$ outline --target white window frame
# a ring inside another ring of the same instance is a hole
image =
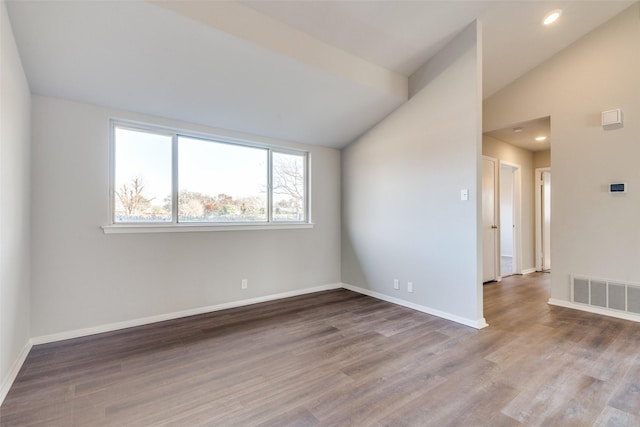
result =
[[[254,141],[181,129],[143,123],[120,119],[111,119],[109,124],[110,128],[109,139],[109,224],[101,227],[105,234],[173,232],[229,231],[295,229],[313,228],[313,223],[311,219],[311,153],[301,150],[264,144]],[[197,138],[216,143],[267,150],[267,220],[251,222],[178,222],[178,192],[179,188],[178,175],[178,137]],[[172,137],[172,163],[171,167],[172,183],[171,197],[172,203],[172,222],[115,222],[115,132],[116,127]],[[305,185],[305,198],[304,202],[305,220],[299,221],[273,220],[273,163],[272,159],[274,153],[298,155],[304,157]]]

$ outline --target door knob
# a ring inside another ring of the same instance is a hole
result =
[[[499,227],[495,225],[492,225],[491,227],[492,229],[496,229]]]

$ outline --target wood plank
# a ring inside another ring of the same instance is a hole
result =
[[[640,324],[547,305],[549,274],[510,277],[484,286],[485,316],[490,326],[481,331],[345,290],[333,290],[33,347],[0,410],[0,426],[203,426],[218,425],[267,426],[404,425],[437,426],[481,425],[502,426],[533,425],[640,426]]]
[[[620,410],[610,407],[606,407],[602,412],[592,427],[633,427],[640,426],[640,416],[636,416]]]

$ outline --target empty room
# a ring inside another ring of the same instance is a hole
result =
[[[640,426],[640,3],[632,1],[381,1],[0,0],[0,426],[503,426]]]

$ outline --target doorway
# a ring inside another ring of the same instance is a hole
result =
[[[536,257],[536,269],[539,271],[550,271],[551,267],[551,194],[551,168],[537,168],[536,171]]]
[[[503,276],[521,274],[522,269],[520,228],[521,220],[521,166],[504,162],[491,157],[483,156],[482,183],[482,228],[483,250],[483,283],[501,280]]]

